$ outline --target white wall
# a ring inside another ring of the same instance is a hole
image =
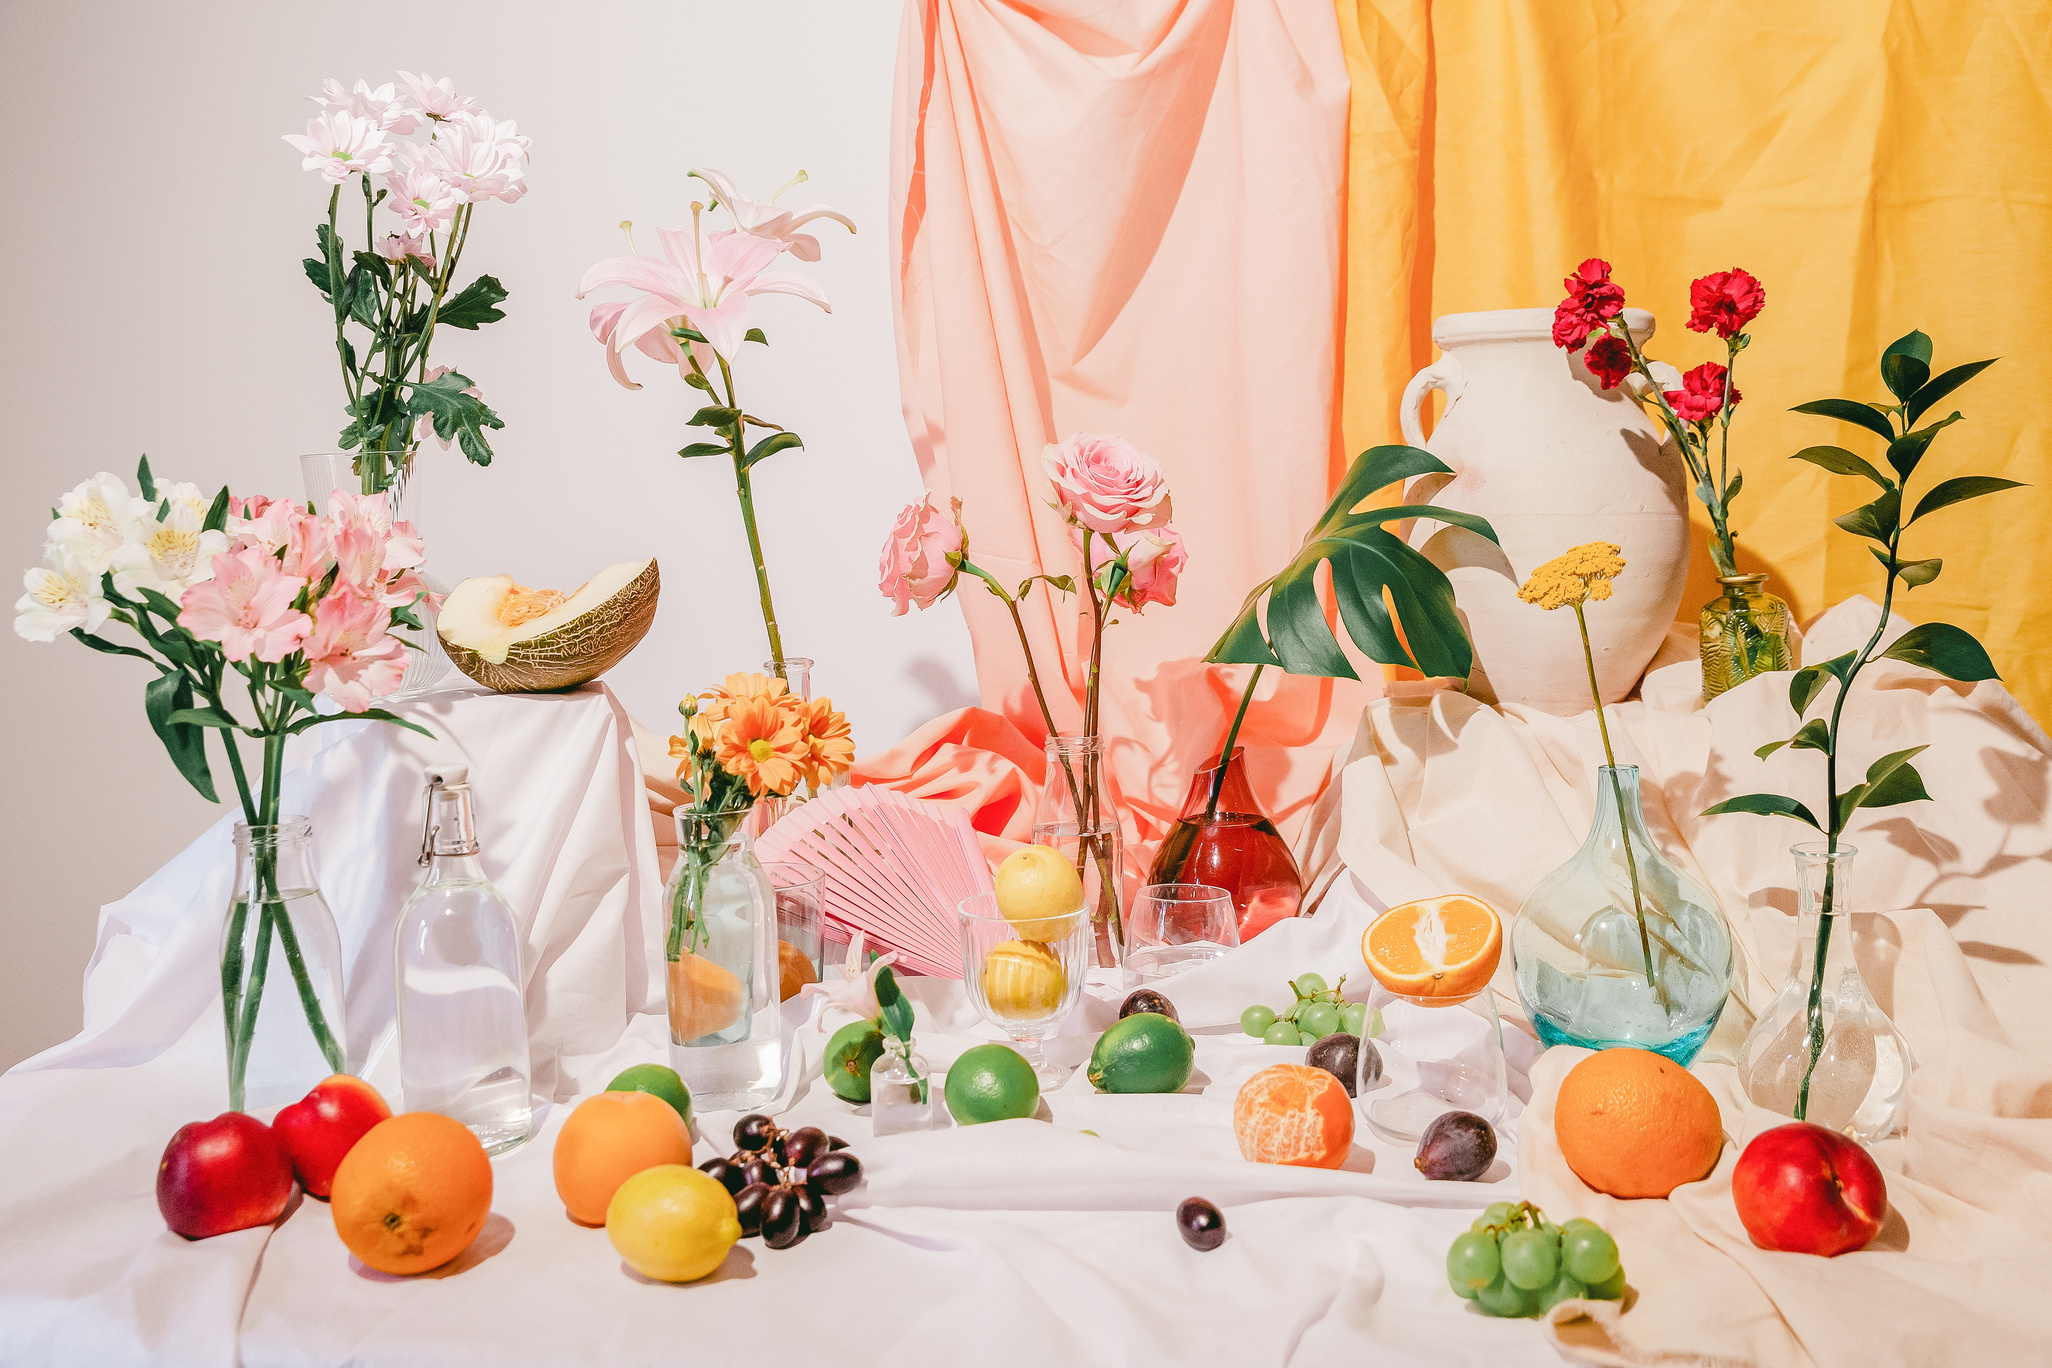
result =
[[[647,230],[688,220],[688,166],[709,163],[764,195],[802,165],[816,194],[858,221],[857,238],[828,226],[825,261],[812,269],[836,306],[830,318],[792,298],[760,299],[756,317],[773,341],[742,376],[747,407],[803,433],[810,445],[757,468],[758,504],[788,652],[819,658],[816,687],[845,707],[865,752],[974,697],[967,637],[953,604],[895,621],[874,588],[875,552],[897,507],[920,490],[897,398],[885,216],[897,0],[684,0],[576,5],[529,0],[394,7],[304,3],[130,3],[11,4],[0,10],[0,490],[0,565],[36,563],[48,508],[62,491],[99,468],[130,474],[143,451],[159,475],[300,496],[296,453],[333,447],[341,396],[325,309],[300,272],[326,195],[279,135],[302,131],[321,78],[391,80],[397,67],[448,75],[535,140],[527,199],[481,207],[464,265],[497,275],[511,292],[506,319],[475,334],[443,331],[433,357],[469,373],[507,423],[489,471],[435,449],[421,482],[431,566],[446,578],[511,570],[526,583],[570,588],[606,563],[656,553],[666,582],[655,629],[608,681],[647,724],[667,730],[677,696],[767,655],[726,464],[676,458],[696,396],[651,361],[629,362],[649,387],[633,394],[612,383],[573,291],[587,265],[621,250],[620,219]],[[125,893],[202,829],[213,811],[177,777],[141,715],[146,666],[97,656],[69,641],[34,646],[0,632],[5,727],[4,894],[0,894],[0,1067],[71,1035],[80,1025],[79,983],[101,905]]]

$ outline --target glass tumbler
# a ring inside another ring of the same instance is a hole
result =
[[[1221,957],[1240,946],[1238,918],[1231,894],[1223,888],[1193,883],[1166,883],[1143,886],[1135,897],[1129,914],[1126,971],[1127,983],[1141,983],[1169,976]]]
[[[963,975],[973,1003],[985,1019],[1006,1033],[1045,1087],[1060,1083],[1066,1071],[1045,1061],[1039,1041],[1058,1026],[1078,1002],[1091,964],[1091,920],[1084,911],[1014,924],[998,910],[995,894],[977,894],[959,904]]]
[[[800,985],[821,981],[824,971],[822,895],[824,870],[815,865],[797,861],[765,861],[764,866],[775,891],[782,1001],[796,995]]]
[[[1501,1027],[1490,989],[1462,997],[1416,997],[1395,993],[1375,981],[1368,1000],[1371,1021],[1380,1020],[1381,1030],[1375,1041],[1380,1057],[1380,1077],[1368,1078],[1370,1052],[1362,1049],[1363,1075],[1357,1084],[1357,1106],[1373,1129],[1393,1139],[1416,1140],[1438,1115],[1457,1110],[1474,1113],[1495,1126],[1502,1120],[1507,1094],[1507,1069]]]

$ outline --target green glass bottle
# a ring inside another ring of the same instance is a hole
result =
[[[1700,615],[1700,642],[1704,702],[1760,674],[1793,668],[1790,640],[1791,616],[1787,603],[1764,589],[1765,573],[1717,577],[1725,592],[1704,606]]]

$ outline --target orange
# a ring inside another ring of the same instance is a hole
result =
[[[1341,1167],[1350,1151],[1354,1128],[1353,1103],[1336,1077],[1325,1070],[1298,1064],[1276,1064],[1257,1072],[1241,1086],[1234,1104],[1234,1126],[1241,1153],[1248,1161],[1330,1169]]]
[[[1716,1165],[1725,1141],[1720,1113],[1709,1090],[1685,1069],[1660,1054],[1622,1046],[1597,1052],[1574,1066],[1562,1082],[1555,1105],[1555,1138],[1570,1168],[1593,1189],[1619,1198],[1665,1198],[1678,1186],[1705,1178]]]
[[[603,1226],[614,1193],[626,1179],[643,1170],[668,1163],[691,1167],[692,1143],[687,1125],[672,1106],[652,1094],[625,1091],[599,1093],[582,1101],[563,1122],[552,1150],[555,1185],[571,1219],[587,1226]]]
[[[669,978],[668,1005],[673,1040],[684,1044],[727,1029],[739,1021],[744,1009],[744,988],[740,979],[728,969],[714,961],[687,951],[667,965]]]
[[[378,1122],[351,1147],[334,1174],[330,1209],[338,1236],[364,1265],[387,1274],[404,1275],[429,1271],[453,1260],[471,1245],[490,1213],[494,1174],[482,1145],[460,1122],[432,1112],[410,1112]]]
[[[1372,975],[1389,991],[1410,997],[1465,998],[1484,990],[1495,971],[1502,951],[1502,924],[1497,912],[1479,900],[1459,894],[1409,902],[1392,908],[1377,918],[1363,935],[1362,954]]]
[[[803,985],[819,981],[811,959],[787,941],[779,940],[778,947],[780,978],[780,1001],[786,1001],[797,995]]]

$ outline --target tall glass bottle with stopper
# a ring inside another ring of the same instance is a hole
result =
[[[529,1138],[532,1119],[529,1043],[525,1019],[520,927],[481,867],[466,766],[453,764],[429,767],[420,862],[429,872],[399,914],[393,957],[404,1107],[440,1113],[464,1123],[491,1154],[506,1151]]]

